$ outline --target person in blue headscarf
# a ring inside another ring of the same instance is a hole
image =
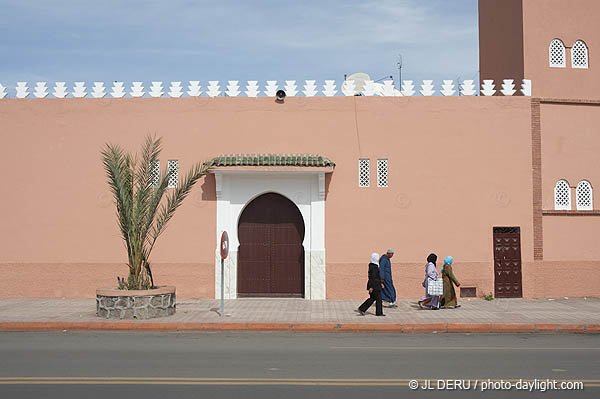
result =
[[[379,261],[379,265],[380,277],[383,287],[381,295],[382,296],[382,300],[389,303],[389,307],[397,307],[396,300],[396,291],[393,283],[391,267],[391,262],[390,260],[394,254],[394,252],[392,249],[388,249],[386,254],[382,255]]]
[[[453,256],[447,256],[444,260],[444,265],[442,268],[441,272],[443,280],[443,296],[440,297],[440,306],[445,309],[452,308],[457,308],[461,306],[457,303],[457,299],[455,291],[453,284],[459,288],[460,284],[454,275],[452,267],[453,260]]]

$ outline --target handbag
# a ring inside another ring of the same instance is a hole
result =
[[[428,276],[427,289],[427,294],[433,296],[439,296],[443,295],[443,281],[440,277],[436,280],[434,280],[429,277]]]

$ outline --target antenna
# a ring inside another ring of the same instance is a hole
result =
[[[401,78],[401,72],[403,64],[403,58],[401,52],[398,57],[398,62],[397,62],[399,73],[398,90],[401,90],[402,79]]]

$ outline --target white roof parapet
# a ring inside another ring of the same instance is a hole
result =
[[[313,97],[321,94],[326,97],[359,95],[370,96],[415,96],[418,91],[421,96],[436,96],[436,88],[433,80],[422,80],[419,91],[413,80],[404,80],[399,91],[394,85],[394,81],[389,79],[379,83],[371,80],[364,81],[364,87],[358,89],[354,80],[342,81],[338,91],[335,80],[324,80],[320,91],[316,80],[305,80],[301,91],[296,80],[286,80],[283,89],[289,97],[298,96]],[[204,93],[199,81],[190,81],[185,92],[181,82],[171,82],[167,92],[163,81],[152,81],[147,92],[150,97],[196,97],[204,95],[210,97],[226,96],[231,97],[243,96],[251,98],[260,97],[274,97],[279,88],[278,81],[268,80],[262,91],[259,82],[255,80],[248,80],[244,92],[239,80],[229,80],[223,92],[218,81],[209,81]],[[515,95],[532,96],[532,81],[524,78],[518,87],[514,79],[505,79],[498,85],[492,80],[483,80],[479,93],[474,80],[465,80],[461,83],[453,80],[443,80],[439,92],[440,96],[492,96],[496,95],[511,96]],[[145,97],[144,82],[132,82],[128,94],[122,82],[114,81],[108,94],[104,82],[95,81],[88,97],[101,98],[109,95],[115,98],[130,96],[134,98]],[[27,82],[17,82],[15,90],[15,98],[25,98],[29,97],[42,98],[50,97],[47,82],[36,82],[31,93]],[[85,82],[74,82],[73,90],[69,92],[65,82],[55,82],[51,95],[56,98],[72,97],[77,98],[86,98],[88,94]],[[7,88],[0,84],[0,99],[6,98],[8,94]]]

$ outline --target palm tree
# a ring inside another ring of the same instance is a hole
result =
[[[148,135],[143,145],[140,158],[124,151],[120,146],[107,143],[101,153],[110,188],[116,204],[118,225],[127,249],[129,273],[127,280],[117,277],[120,289],[151,289],[154,285],[149,261],[150,255],[158,237],[165,229],[169,221],[197,181],[209,172],[211,162],[196,163],[171,192],[167,193],[170,171],[161,173],[157,183],[153,182],[151,176],[151,165],[158,161],[161,150],[161,138],[156,139]],[[166,201],[161,200],[166,196]]]

